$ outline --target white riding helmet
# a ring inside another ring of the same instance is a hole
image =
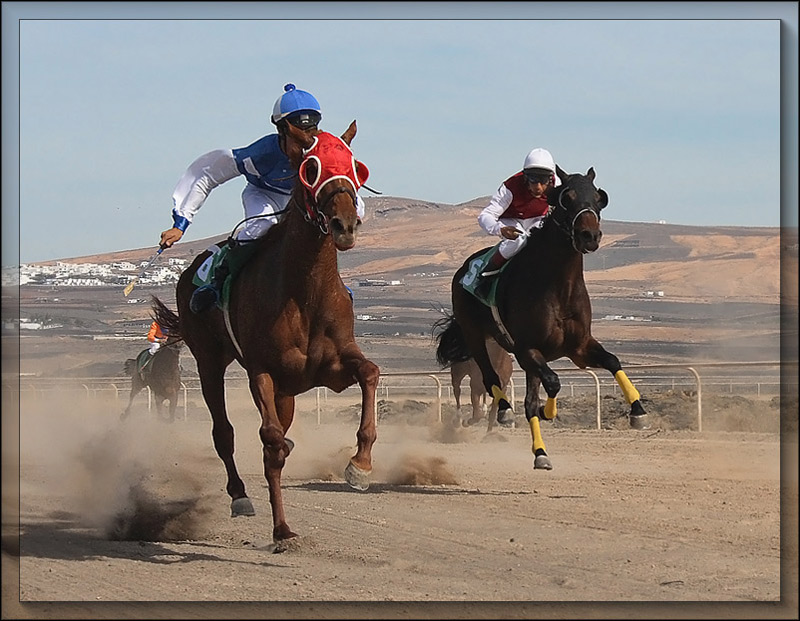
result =
[[[556,168],[554,160],[550,152],[542,148],[536,148],[529,152],[524,161],[523,170],[536,169],[546,170],[555,176],[556,174]]]

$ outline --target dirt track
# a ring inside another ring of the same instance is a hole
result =
[[[781,465],[797,472],[797,446],[781,448],[778,433],[566,429],[542,425],[553,471],[533,471],[529,431],[522,428],[487,433],[484,426],[456,430],[433,420],[427,425],[382,421],[374,453],[373,483],[366,493],[351,491],[341,476],[355,442],[355,424],[346,420],[319,425],[310,417],[298,417],[289,434],[298,444],[283,474],[288,524],[302,536],[285,552],[273,553],[269,504],[262,468],[256,418],[249,407],[231,410],[237,433],[237,464],[257,511],[256,517],[231,519],[222,465],[212,450],[209,421],[190,419],[169,425],[134,416],[121,427],[107,407],[72,412],[67,404],[42,404],[26,408],[21,430],[21,556],[3,555],[3,618],[226,618],[298,618],[488,618],[605,618],[796,618],[797,594],[781,603]],[[796,513],[784,523],[784,587],[797,584]],[[642,602],[702,602],[694,608],[649,606],[635,610],[621,603]],[[784,504],[797,510],[797,481],[784,481]],[[10,577],[19,562],[19,605]],[[169,602],[122,608],[108,602]],[[364,609],[357,602],[407,602]],[[196,607],[196,601],[241,604]]]

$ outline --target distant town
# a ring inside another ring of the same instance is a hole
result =
[[[126,285],[147,262],[143,261],[137,264],[130,262],[115,262],[108,264],[86,263],[68,263],[59,261],[52,265],[28,264],[20,264],[18,271],[11,268],[2,268],[2,286],[39,285],[53,287],[93,287]],[[177,282],[187,263],[186,259],[170,258],[166,265],[153,266],[138,280],[141,284],[164,285]]]
[[[125,285],[146,265],[146,260],[137,264],[130,262],[114,262],[109,264],[87,263],[68,263],[58,261],[51,265],[31,264],[21,264],[18,271],[12,268],[2,268],[2,286],[39,285],[49,287],[101,287]],[[139,278],[139,284],[148,284],[160,286],[176,283],[187,264],[187,259],[170,258],[166,265],[152,266]],[[403,280],[369,279],[357,280],[358,287],[382,287],[403,286]]]

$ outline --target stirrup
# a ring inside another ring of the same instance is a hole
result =
[[[481,273],[480,272],[480,276],[483,277],[493,276],[499,274],[501,270],[500,268],[496,268],[498,269],[488,270]]]

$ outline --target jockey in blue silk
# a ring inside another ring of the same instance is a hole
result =
[[[195,291],[190,301],[190,309],[196,313],[205,311],[219,301],[223,284],[228,274],[236,274],[255,249],[254,241],[262,236],[281,219],[292,193],[296,175],[286,154],[287,122],[305,131],[316,130],[322,117],[320,105],[311,93],[298,89],[292,84],[287,84],[272,108],[271,122],[277,127],[277,133],[264,136],[246,147],[215,150],[201,156],[192,163],[180,178],[173,193],[173,227],[161,233],[160,245],[168,248],[179,240],[214,188],[242,174],[248,180],[241,196],[247,221],[236,233],[222,262],[218,265],[210,282]],[[364,217],[364,202],[357,195],[357,210],[359,218]]]

